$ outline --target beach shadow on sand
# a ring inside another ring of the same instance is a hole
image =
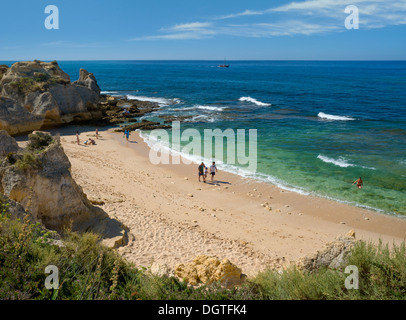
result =
[[[231,185],[231,183],[226,181],[215,180],[211,181],[210,180],[206,180],[206,184],[215,185],[217,184],[222,185]]]

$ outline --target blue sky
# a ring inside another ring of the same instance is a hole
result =
[[[2,0],[0,26],[0,60],[97,60],[188,59],[221,60],[225,56],[229,60],[259,59],[264,60],[406,60],[406,0],[322,0],[276,1],[208,0],[203,1],[189,0],[117,0],[113,1],[95,0]],[[47,16],[44,12],[46,5],[56,5],[59,10],[59,30],[47,30],[43,24]],[[344,12],[347,5],[355,5],[359,10],[359,30],[347,30],[343,24],[349,14]]]

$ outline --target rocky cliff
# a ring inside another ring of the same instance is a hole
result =
[[[69,76],[61,69],[56,61],[48,63],[35,60],[26,62],[18,62],[9,67],[4,65],[0,66],[0,129],[4,129],[12,135],[34,131],[46,127],[57,126],[68,123],[101,119],[105,115],[97,107],[100,97],[100,89],[93,74],[81,68],[79,79],[71,84]]]
[[[71,165],[60,144],[58,137],[51,137],[48,133],[38,132],[31,134],[27,147],[19,148],[14,139],[4,131],[0,131],[0,139],[3,151],[0,155],[0,195],[19,203],[30,215],[32,220],[40,222],[48,229],[59,231],[71,226],[73,231],[93,231],[100,234],[106,239],[112,239],[112,246],[125,243],[125,229],[118,221],[109,218],[105,212],[99,208],[92,205],[87,198],[82,189],[73,179],[70,172]]]

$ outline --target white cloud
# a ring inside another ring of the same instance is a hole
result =
[[[269,10],[260,11],[246,10],[243,12],[234,14],[224,15],[219,17],[213,18],[216,20],[220,20],[229,19],[246,16],[262,15],[268,12]]]
[[[178,24],[170,28],[169,30],[178,31],[196,31],[204,29],[212,26],[212,23],[206,22],[194,22],[192,23]]]
[[[406,0],[319,0],[307,0],[303,1],[294,1],[282,6],[260,10],[246,10],[241,12],[215,17],[205,22],[198,22],[184,23],[161,29],[158,35],[139,37],[130,40],[165,40],[201,39],[221,35],[245,37],[264,37],[320,34],[328,32],[335,32],[344,31],[344,20],[348,16],[343,10],[349,5],[355,5],[359,8],[360,24],[360,29],[384,28],[385,26],[406,24]],[[244,21],[251,16],[258,16],[257,22],[231,24],[226,22],[232,20]]]
[[[130,39],[130,41],[155,40],[176,40],[197,39],[201,39],[209,37],[215,35],[216,33],[212,28],[213,24],[209,22],[195,22],[191,23],[178,24],[174,26],[167,28],[161,28],[162,34],[151,36],[146,36]]]

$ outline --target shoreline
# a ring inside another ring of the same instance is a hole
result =
[[[388,216],[396,217],[397,218],[406,220],[406,215],[399,214],[395,212],[387,212],[383,209],[377,208],[372,207],[358,203],[344,200],[337,199],[333,197],[327,196],[322,195],[312,191],[308,191],[296,186],[286,186],[283,181],[278,183],[273,183],[270,181],[265,181],[258,177],[249,177],[241,175],[233,171],[240,169],[226,164],[227,168],[223,171],[240,177],[241,178],[260,183],[264,183],[267,185],[271,185],[286,192],[290,192],[298,194],[304,196],[309,196],[317,198],[325,199],[331,201],[344,204],[352,207],[356,207]],[[138,129],[137,132],[138,136],[147,144],[148,148],[151,148],[145,140],[149,138],[142,135]],[[190,158],[186,158],[181,152],[180,157],[188,160],[194,162],[196,166],[200,164]],[[205,158],[205,163],[210,165],[212,163]],[[169,150],[168,146],[163,146],[164,150]],[[266,176],[267,174],[259,173]]]
[[[118,134],[109,129],[99,128],[100,137],[95,147],[74,144],[76,130],[82,131],[80,139],[94,135],[95,127],[68,127],[51,130],[53,134],[60,133],[62,145],[72,164],[72,175],[90,199],[97,199],[106,202],[100,207],[112,217],[117,219],[129,228],[129,243],[118,250],[125,258],[139,266],[149,267],[153,263],[165,264],[172,268],[178,263],[187,263],[197,256],[203,254],[226,258],[241,268],[246,275],[253,275],[267,267],[277,268],[323,248],[325,244],[332,241],[338,236],[354,230],[357,238],[376,243],[381,239],[385,243],[400,243],[406,237],[406,220],[323,198],[286,191],[268,183],[257,181],[220,170],[215,177],[219,179],[218,185],[197,181],[197,165],[153,165],[148,160],[149,147],[137,132],[132,132],[128,143]],[[267,202],[272,207],[271,211],[260,205]]]

